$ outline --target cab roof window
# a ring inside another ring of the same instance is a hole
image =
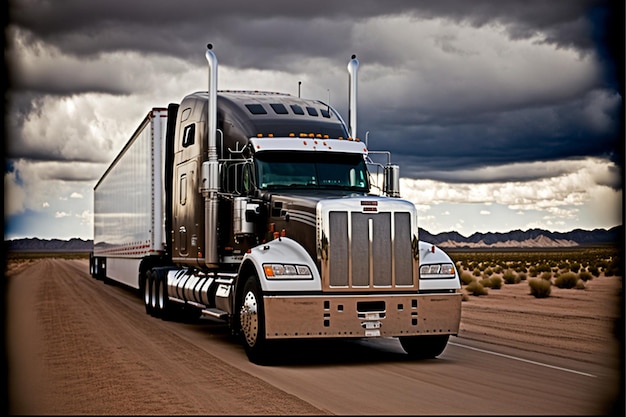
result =
[[[291,108],[294,113],[294,114],[303,115],[304,115],[304,112],[301,106],[293,104],[289,106],[291,107]]]
[[[280,103],[272,103],[274,104],[270,104],[270,105],[276,114],[288,114],[288,112],[284,105]]]
[[[251,113],[256,115],[261,114],[267,114],[267,112],[264,107],[260,104],[245,104],[246,107]]]

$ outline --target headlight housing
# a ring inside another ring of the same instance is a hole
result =
[[[448,278],[454,278],[456,273],[454,265],[451,263],[436,263],[434,264],[426,264],[420,266],[420,278],[431,278],[435,279]]]
[[[310,268],[306,265],[294,264],[279,264],[274,263],[270,264],[262,264],[266,279],[295,279],[300,280],[313,278]]]

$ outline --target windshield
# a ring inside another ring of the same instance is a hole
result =
[[[359,154],[316,152],[275,151],[256,153],[256,162],[258,185],[261,189],[286,188],[284,187],[315,189],[323,188],[340,189],[368,192],[367,172],[363,155]]]

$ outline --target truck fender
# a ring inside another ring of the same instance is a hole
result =
[[[315,264],[307,252],[299,243],[292,239],[285,237],[281,237],[257,246],[244,255],[239,272],[239,278],[246,279],[245,275],[250,275],[250,268],[253,267],[256,274],[259,279],[261,287],[264,292],[303,291],[321,291],[321,280],[319,272]],[[300,277],[296,276],[267,278],[264,272],[264,266],[269,264],[290,265],[300,265],[307,266],[310,272],[310,276],[304,276]]]
[[[457,290],[461,288],[461,284],[458,271],[454,262],[447,253],[440,248],[433,244],[419,240],[419,262],[420,266],[427,264],[452,264],[454,268],[454,276],[448,276],[439,278],[435,275],[431,276],[420,276],[420,290],[430,290],[453,289]]]

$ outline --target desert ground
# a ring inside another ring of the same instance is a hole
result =
[[[171,355],[171,347],[160,346],[159,335],[151,339],[117,340],[115,335],[121,319],[105,309],[96,294],[105,284],[89,277],[87,259],[40,259],[21,263],[9,263],[5,272],[7,311],[6,330],[8,371],[8,413],[37,415],[118,414],[142,414],[319,415],[325,412],[257,378],[199,351],[186,352],[187,360],[197,359],[201,370],[205,369],[212,374],[199,384],[196,376],[183,374],[175,369],[158,368],[158,355]],[[460,337],[593,363],[607,361],[623,370],[623,285],[621,277],[601,275],[587,282],[584,289],[553,289],[550,297],[543,299],[533,297],[526,282],[505,285],[500,289],[489,289],[489,295],[470,296],[463,302]],[[188,397],[170,397],[167,387],[171,384],[186,384]],[[141,355],[120,358],[128,349],[145,350],[144,355],[155,355],[155,364],[146,363]],[[250,393],[243,401],[232,394],[234,385]],[[140,326],[141,322],[134,317],[125,317],[123,325]],[[621,408],[623,416],[623,375],[622,371]]]

